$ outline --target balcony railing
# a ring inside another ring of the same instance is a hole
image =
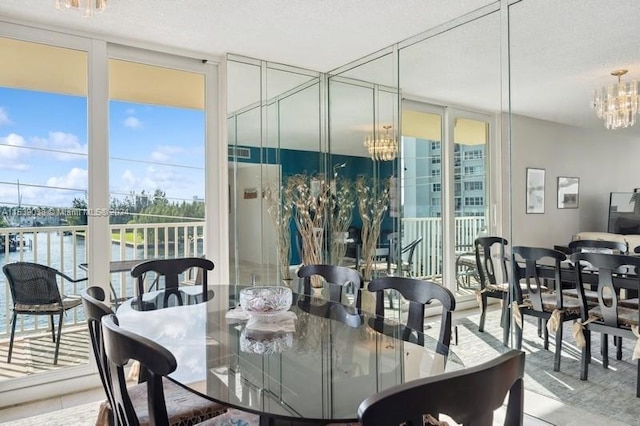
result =
[[[87,226],[58,226],[56,227],[36,227],[0,228],[0,256],[2,265],[18,261],[26,261],[48,265],[74,278],[86,277],[86,271],[80,266],[88,262],[86,247]],[[142,260],[152,258],[168,258],[203,255],[204,222],[111,225],[111,260]],[[11,314],[11,295],[4,274],[0,274],[0,339],[9,337],[9,321]],[[48,318],[44,316],[19,315],[16,327],[16,335],[47,330],[49,326]],[[111,275],[111,283],[118,297],[133,296],[134,283],[129,273],[123,272]],[[82,309],[74,309],[65,313],[64,325],[84,323],[85,319]],[[87,281],[79,283],[65,283],[61,291],[66,294],[78,294],[87,285]]]

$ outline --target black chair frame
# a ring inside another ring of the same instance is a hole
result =
[[[483,364],[458,371],[412,381],[389,388],[364,400],[359,406],[358,415],[361,426],[421,425],[426,424],[425,416],[430,415],[437,420],[441,414],[449,415],[456,423],[468,426],[483,426],[492,424],[494,411],[503,405],[507,393],[509,394],[504,425],[510,426],[523,425],[524,409],[524,386],[523,382],[525,362],[525,353],[513,350]]]
[[[361,274],[357,270],[343,266],[320,264],[314,265],[306,265],[299,269],[297,274],[302,280],[303,290],[303,294],[312,295],[311,285],[313,276],[318,276],[323,278],[328,284],[329,295],[328,300],[334,302],[342,303],[342,297],[343,293],[347,287],[353,286],[354,298],[353,304],[357,309],[361,309],[361,292],[364,286],[364,280]]]
[[[590,272],[584,272],[582,268],[575,268],[576,284],[581,311],[581,320],[583,324],[584,336],[586,344],[582,349],[580,380],[588,380],[588,366],[591,360],[591,331],[600,332],[602,336],[601,354],[603,358],[602,362],[603,368],[608,368],[608,335],[612,335],[617,339],[625,338],[637,340],[629,322],[640,325],[640,309],[629,309],[629,317],[625,319],[620,315],[626,307],[621,306],[618,299],[619,289],[616,278],[617,274],[626,273],[626,281],[633,277],[636,286],[635,290],[640,292],[640,258],[635,256],[592,253],[576,253],[570,256],[576,265],[583,261],[588,262],[592,267],[597,269],[598,285],[597,284],[598,306],[594,308],[592,304],[589,304],[584,292],[583,279],[584,274],[594,274]],[[637,362],[636,397],[640,397],[640,358]],[[605,295],[613,296],[605,301]],[[590,317],[592,322],[584,324]]]
[[[479,237],[474,242],[474,248],[477,272],[480,279],[480,291],[479,296],[481,308],[481,315],[479,323],[479,331],[483,333],[485,324],[487,304],[487,297],[496,298],[502,300],[501,324],[503,328],[503,342],[508,342],[509,331],[507,323],[509,322],[508,312],[509,298],[509,286],[506,284],[504,290],[497,290],[494,286],[498,285],[495,266],[492,255],[492,247],[497,245],[498,249],[498,265],[505,285],[508,281],[506,261],[505,248],[508,244],[507,240],[501,237],[490,236],[488,237]]]
[[[15,262],[3,265],[3,271],[7,279],[13,303],[13,311],[11,321],[11,329],[9,349],[7,359],[7,363],[11,362],[15,332],[18,314],[35,315],[48,315],[50,319],[52,341],[56,344],[53,364],[56,365],[58,361],[59,349],[64,313],[68,310],[80,305],[81,299],[71,301],[65,306],[58,284],[57,277],[72,283],[77,283],[87,281],[87,277],[76,279],[72,278],[54,268],[41,264],[29,262]],[[59,315],[57,334],[54,324],[54,315]],[[26,307],[33,306],[33,308]]]
[[[451,338],[451,331],[452,319],[451,312],[455,310],[455,296],[446,288],[436,283],[415,278],[401,277],[381,277],[370,282],[368,290],[376,293],[376,314],[378,318],[384,318],[384,290],[397,290],[409,303],[408,315],[406,325],[411,329],[422,332],[424,328],[424,320],[425,306],[436,300],[441,303],[442,309],[437,353],[447,356]]]
[[[180,275],[193,268],[200,268],[204,271],[210,271],[214,269],[214,265],[212,261],[201,257],[187,257],[185,258],[161,259],[151,260],[139,263],[131,269],[131,276],[137,279],[138,302],[137,302],[143,311],[146,305],[143,301],[143,296],[145,292],[144,282],[147,272],[153,272],[164,277],[164,287],[162,306],[168,306],[170,297],[176,297],[178,305],[184,305],[182,294],[179,289],[180,283]],[[202,293],[203,301],[207,301],[209,297],[207,273],[202,273]]]

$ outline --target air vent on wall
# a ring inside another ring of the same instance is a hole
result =
[[[230,157],[244,159],[250,159],[251,157],[251,152],[249,148],[230,146],[228,148],[228,156]]]

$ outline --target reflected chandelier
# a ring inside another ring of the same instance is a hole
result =
[[[57,9],[62,10],[74,10],[83,12],[85,17],[88,17],[105,10],[107,6],[107,0],[55,0],[55,4]]]
[[[594,90],[592,100],[592,108],[595,109],[597,117],[605,120],[605,128],[610,129],[625,128],[635,125],[635,117],[640,107],[640,100],[637,80],[621,83],[621,77],[629,71],[625,69],[621,69],[611,72],[612,75],[618,78],[618,83],[608,87],[604,87],[600,89]]]
[[[395,159],[398,153],[398,144],[394,134],[390,132],[392,125],[382,126],[385,131],[383,135],[369,135],[365,138],[364,145],[367,149],[373,161],[390,161]]]

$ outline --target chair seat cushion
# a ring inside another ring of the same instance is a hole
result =
[[[257,414],[251,413],[236,409],[229,408],[226,413],[220,415],[198,424],[198,426],[259,426],[259,417]]]
[[[621,306],[618,306],[617,310],[618,312],[618,321],[620,325],[631,326],[635,326],[639,325],[638,319],[639,317],[638,309],[634,309]],[[597,306],[589,310],[589,316],[599,318],[597,319],[602,319],[602,313],[600,308],[601,307]]]
[[[176,384],[170,380],[163,378],[163,387],[169,421],[171,426],[187,426],[192,425],[222,414],[227,411],[227,407],[223,405],[204,398]],[[128,388],[128,392],[141,425],[149,425],[149,418],[147,398],[147,390],[146,383],[140,383]]]
[[[598,298],[597,291],[592,290],[584,289],[585,299],[589,302],[593,302],[598,303]],[[569,289],[563,290],[563,294],[569,296],[577,298],[578,296],[578,290],[574,288],[575,289]],[[604,299],[606,300],[610,300],[612,296],[605,296]]]
[[[543,311],[548,312],[552,312],[558,308],[556,294],[552,293],[544,293],[541,295]],[[563,300],[563,310],[565,314],[570,315],[576,315],[580,313],[580,306],[577,298],[565,297]]]
[[[493,292],[508,292],[509,288],[509,283],[503,283],[499,284],[487,284],[485,287],[486,291]],[[526,283],[520,283],[520,287],[523,293],[529,292]],[[541,286],[542,290],[546,292],[549,289],[545,286]]]
[[[58,313],[62,311],[76,307],[82,304],[81,298],[77,296],[69,296],[61,295],[62,303],[40,304],[40,305],[16,303],[14,306],[14,310],[18,313],[39,313],[43,314],[48,313]]]

